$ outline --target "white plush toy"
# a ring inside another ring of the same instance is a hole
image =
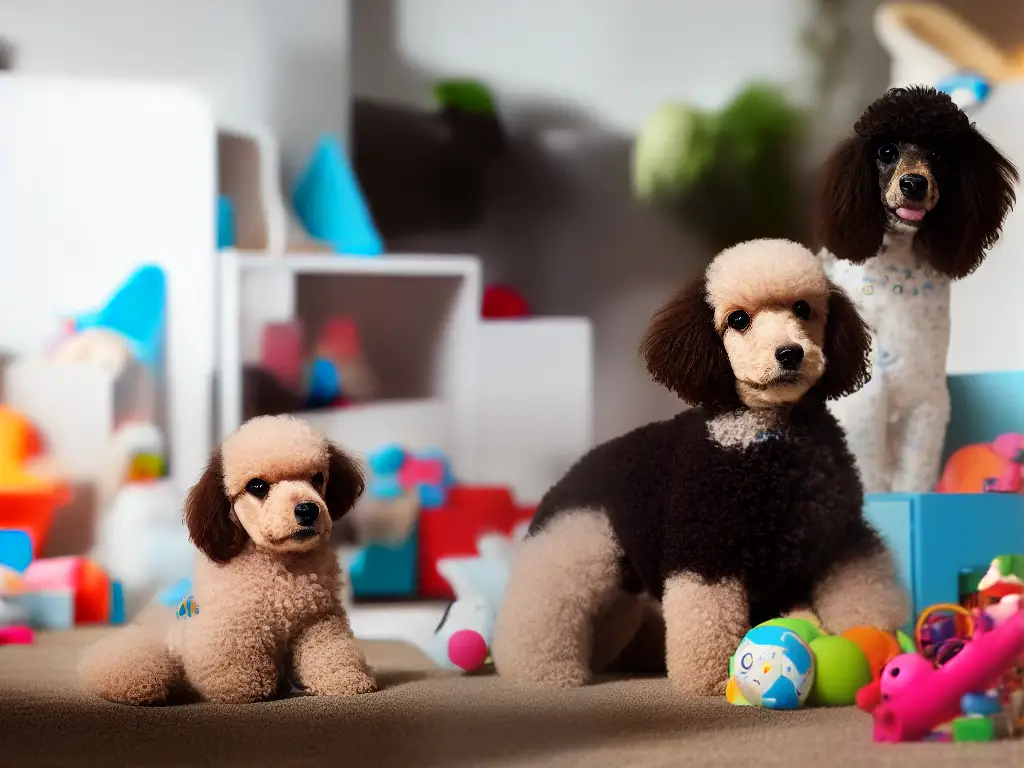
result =
[[[433,637],[429,653],[439,666],[471,672],[477,671],[486,664],[490,654],[489,648],[498,608],[507,586],[512,559],[527,530],[528,522],[517,527],[510,537],[495,533],[482,536],[477,543],[479,555],[475,557],[445,558],[438,561],[438,571],[452,587],[457,600],[450,604]]]
[[[124,590],[126,617],[130,618],[161,589],[191,575],[196,551],[190,542],[181,517],[185,492],[162,475],[163,437],[155,426],[144,422],[123,427],[114,437],[115,451],[101,515],[97,527],[91,558],[122,584]]]

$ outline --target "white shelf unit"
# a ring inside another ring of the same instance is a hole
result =
[[[363,454],[391,441],[413,448],[437,447],[445,451],[465,476],[476,476],[476,449],[479,313],[481,297],[481,271],[478,259],[468,256],[389,255],[380,257],[355,257],[330,254],[269,255],[228,250],[219,254],[219,320],[218,439],[222,438],[239,426],[243,415],[243,366],[258,363],[261,328],[267,323],[301,318],[308,334],[315,334],[320,324],[336,314],[351,317],[359,324],[366,359],[379,381],[380,400],[336,409],[309,410],[296,414],[320,428],[332,441]]]

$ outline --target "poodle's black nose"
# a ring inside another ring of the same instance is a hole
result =
[[[317,504],[313,502],[306,501],[296,505],[295,510],[295,518],[300,525],[307,526],[313,525],[316,521],[319,515],[319,508]]]
[[[899,182],[899,187],[908,200],[919,201],[924,198],[928,190],[928,181],[924,176],[912,173],[901,175]]]
[[[802,361],[804,354],[803,348],[799,345],[786,345],[776,348],[775,357],[784,370],[791,371],[798,370]]]

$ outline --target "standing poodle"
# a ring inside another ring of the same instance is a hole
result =
[[[863,623],[893,630],[907,619],[908,601],[898,582],[891,556],[862,517],[863,490],[842,432],[824,402],[857,390],[868,377],[869,332],[846,295],[828,282],[819,260],[807,248],[781,239],[745,242],[718,254],[702,278],[682,290],[657,312],[640,348],[653,378],[696,407],[667,421],[649,424],[597,447],[582,458],[543,498],[513,568],[496,626],[492,652],[499,673],[517,680],[568,686],[582,684],[594,673],[634,653],[638,639],[652,654],[650,605],[660,603],[664,623],[662,651],[670,679],[685,690],[702,694],[722,693],[728,674],[728,660],[751,625],[809,604],[828,629],[838,632]]]
[[[950,334],[950,282],[973,273],[995,241],[1015,200],[1016,168],[975,129],[948,95],[927,87],[894,88],[870,105],[854,126],[854,134],[839,144],[825,164],[815,219],[830,278],[851,294],[874,333],[875,358],[871,383],[836,405],[835,412],[845,428],[868,492],[927,492],[935,489],[950,410],[945,368]]]
[[[216,702],[254,702],[286,691],[293,683],[316,695],[350,695],[376,689],[340,601],[341,575],[336,555],[328,546],[332,523],[348,511],[363,492],[364,482],[359,466],[306,423],[288,415],[251,419],[225,440],[186,500],[185,520],[192,540],[202,553],[193,579],[198,613],[187,618],[175,618],[174,609],[156,605],[135,623],[88,650],[79,667],[87,687],[105,699],[130,704],[160,704],[176,693]]]

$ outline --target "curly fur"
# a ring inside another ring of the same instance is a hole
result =
[[[595,669],[591,641],[597,619],[624,595],[663,602],[669,678],[683,689],[702,694],[719,692],[727,676],[728,659],[748,626],[820,600],[828,604],[831,629],[842,630],[867,607],[884,627],[907,606],[894,571],[878,573],[882,542],[862,518],[863,490],[841,429],[825,406],[826,399],[856,390],[868,377],[869,332],[849,300],[825,278],[821,265],[809,250],[785,241],[753,241],[719,254],[702,279],[686,287],[656,314],[640,348],[654,377],[696,406],[667,421],[650,424],[598,446],[578,461],[542,499],[514,569],[496,627],[493,651],[498,673],[520,680],[563,685],[583,683]],[[762,364],[761,348],[793,343],[805,347],[805,381],[794,388],[786,382],[746,390],[741,382]],[[871,568],[871,603],[853,605],[843,599]],[[742,332],[729,327],[727,318],[741,308],[753,318]],[[813,307],[808,320],[794,316],[798,300]]]
[[[875,382],[835,409],[848,433],[869,492],[932,490],[937,477],[949,406],[945,382],[945,361],[949,340],[949,282],[968,276],[983,263],[986,251],[997,241],[1006,216],[1015,202],[1016,168],[975,127],[948,95],[924,86],[891,89],[867,108],[848,137],[839,143],[821,169],[814,221],[830,277],[850,293],[875,333]],[[928,189],[916,197],[908,197],[900,182],[915,175]],[[899,216],[909,208],[917,214],[910,221]],[[890,163],[883,156],[887,149],[898,158]]]
[[[79,667],[85,685],[104,699],[127,704],[157,704],[176,697],[239,703],[267,699],[297,684],[311,694],[344,695],[370,692],[376,687],[352,634],[340,597],[342,577],[336,556],[328,546],[332,524],[352,507],[363,490],[363,477],[356,462],[301,420],[288,416],[260,417],[247,422],[214,453],[204,474],[188,494],[184,515],[191,539],[201,553],[192,584],[200,613],[185,619],[175,619],[173,609],[154,604],[134,624],[87,650]],[[299,504],[314,504],[322,514],[300,516]],[[265,489],[254,488],[250,481],[265,480]]]

